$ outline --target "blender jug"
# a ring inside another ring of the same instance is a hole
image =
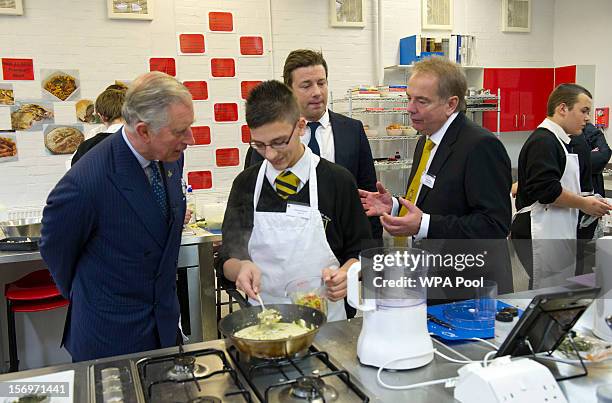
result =
[[[363,312],[363,325],[358,339],[357,354],[362,364],[393,369],[407,369],[420,367],[429,363],[433,358],[433,345],[427,329],[427,312],[426,308],[427,292],[424,281],[427,275],[428,265],[428,252],[413,248],[376,248],[363,251],[360,255],[360,261],[352,265],[348,271],[347,299],[350,305]]]

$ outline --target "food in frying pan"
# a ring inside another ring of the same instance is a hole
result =
[[[314,329],[308,327],[303,319],[301,319],[292,323],[273,323],[269,325],[265,325],[261,324],[249,326],[234,333],[234,337],[253,340],[277,340],[300,336]]]
[[[44,89],[58,98],[64,102],[77,88],[75,78],[67,74],[61,73],[53,75],[46,80],[44,84]]]
[[[13,403],[46,403],[50,402],[50,397],[47,395],[30,394],[21,397],[15,400],[10,401]]]
[[[261,311],[263,312],[258,313],[257,316],[260,321],[260,324],[268,326],[272,324],[280,322],[282,318],[281,314],[276,310],[274,309],[265,309]]]
[[[0,158],[9,157],[11,157],[17,155],[17,149],[15,141],[11,138],[5,137],[0,136]]]
[[[78,147],[84,140],[84,135],[78,129],[71,127],[59,127],[48,132],[45,136],[45,145],[50,152],[54,154],[71,154],[75,152]]]
[[[21,105],[16,111],[11,113],[12,130],[26,130],[30,128],[35,121],[39,121],[53,117],[53,112],[48,110],[41,106],[36,104],[28,104],[30,103]]]
[[[12,89],[0,89],[0,104],[3,105],[13,105],[14,103],[14,93]]]

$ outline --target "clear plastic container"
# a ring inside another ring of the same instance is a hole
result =
[[[291,299],[292,303],[306,306],[317,309],[327,315],[327,290],[320,276],[314,276],[312,277],[300,278],[290,281],[285,288],[285,294]]]

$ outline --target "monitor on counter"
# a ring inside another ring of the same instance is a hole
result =
[[[529,304],[527,308],[498,350],[496,356],[523,356],[546,352],[550,353],[556,349],[584,312],[599,294],[600,288],[584,289],[537,295]]]

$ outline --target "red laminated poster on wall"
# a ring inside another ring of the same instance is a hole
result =
[[[195,143],[195,145],[207,145],[211,144],[211,132],[209,126],[193,126],[191,127]]]
[[[211,171],[192,171],[187,174],[188,180],[188,184],[191,185],[193,190],[209,189],[212,188],[212,175]]]
[[[596,126],[600,128],[608,128],[609,126],[609,107],[603,107],[601,108],[596,108],[595,111],[595,126]]]
[[[206,81],[186,81],[182,83],[186,86],[190,92],[194,101],[207,100],[208,98],[208,89]]]
[[[8,81],[11,80],[34,80],[33,59],[24,59],[6,58],[2,58],[3,79]]]
[[[228,77],[235,77],[235,63],[234,59],[228,58],[211,58],[211,72],[212,76],[217,78]]]
[[[263,55],[264,51],[263,44],[263,38],[259,36],[240,36],[240,51],[241,55],[251,55],[258,56]]]
[[[241,97],[246,100],[251,90],[262,82],[263,81],[242,81],[241,84]]]
[[[222,149],[216,149],[216,163],[218,167],[238,166],[240,161],[239,156],[239,148],[226,148]]]
[[[242,125],[241,128],[241,134],[242,142],[245,143],[250,143],[251,136],[250,127],[249,129],[248,125]]]
[[[180,54],[187,55],[205,54],[205,42],[203,34],[193,33],[191,34],[185,33],[179,35],[179,48]]]
[[[220,122],[233,122],[238,120],[238,105],[235,103],[216,103],[214,106],[214,113],[215,121]]]
[[[233,32],[233,16],[231,12],[209,12],[209,27],[210,31],[217,32]]]
[[[160,71],[172,76],[176,76],[176,67],[174,58],[150,58],[150,71]]]

